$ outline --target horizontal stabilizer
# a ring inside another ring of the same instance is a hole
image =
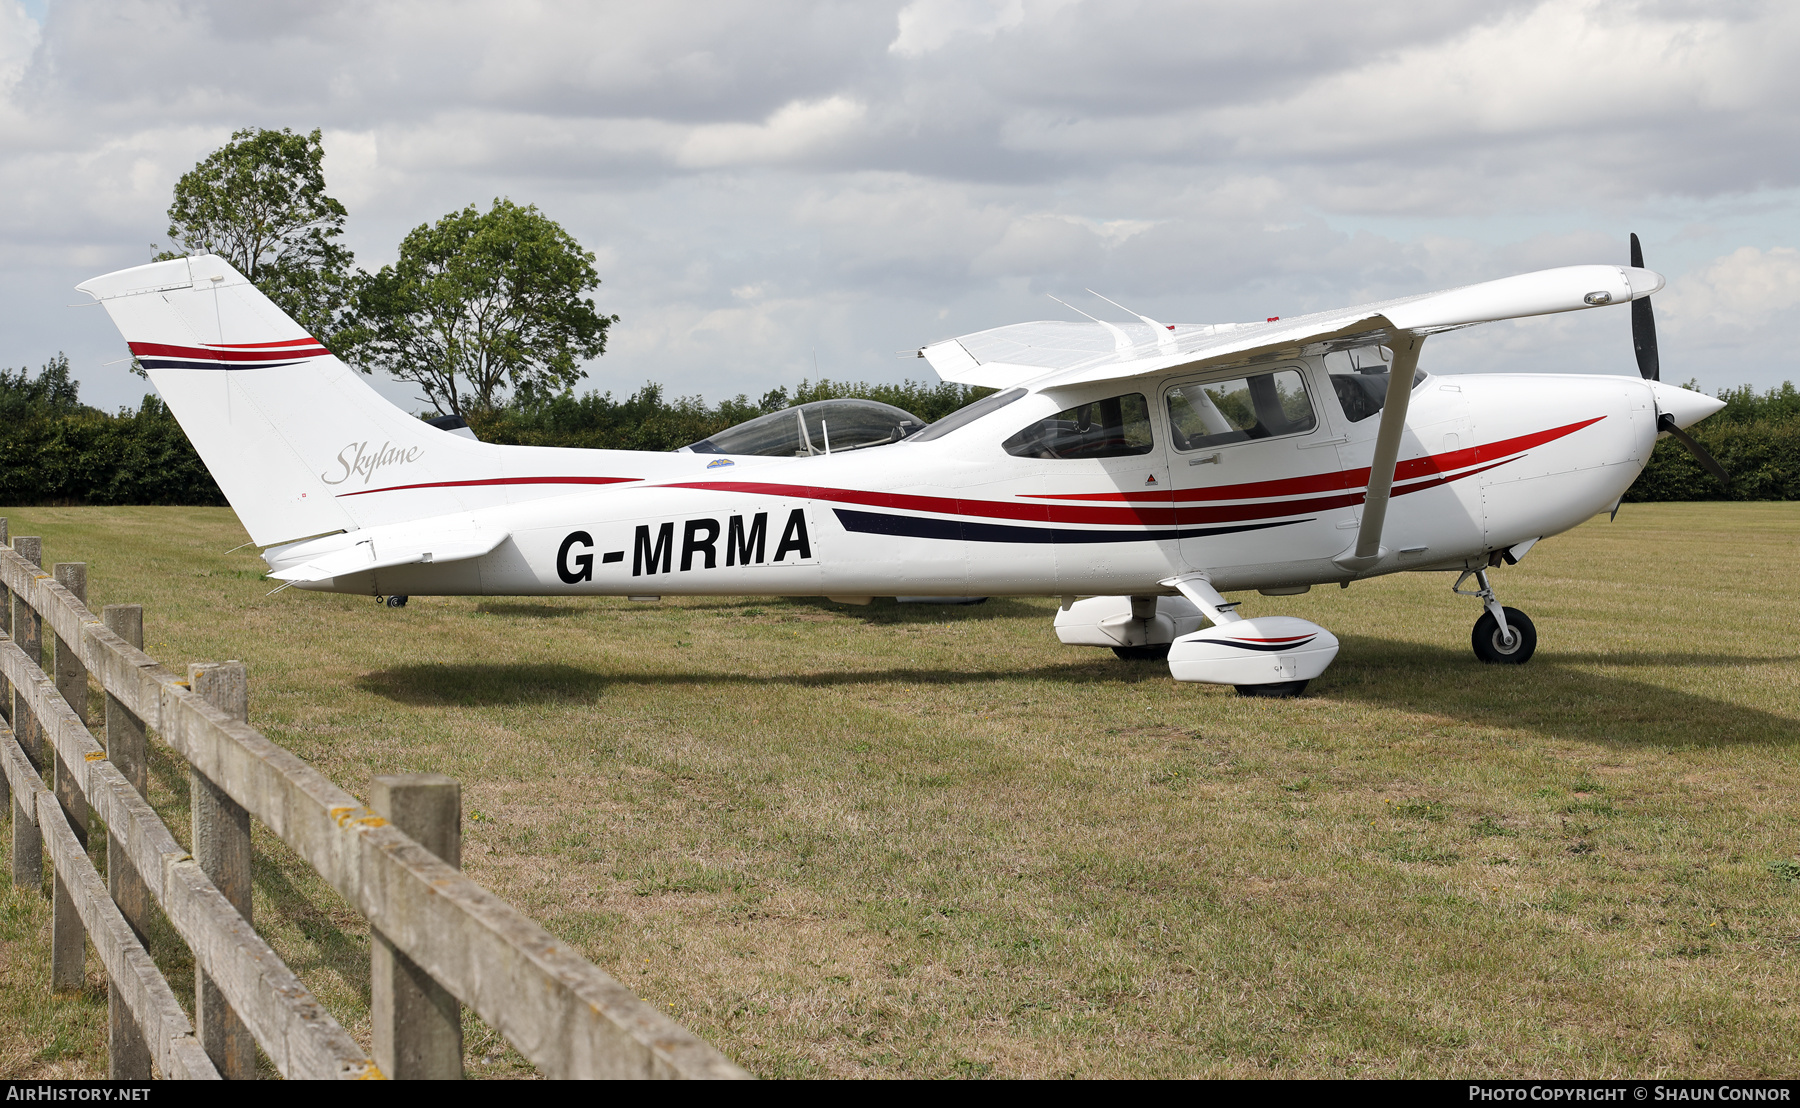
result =
[[[311,583],[373,570],[408,564],[454,562],[483,556],[491,552],[509,536],[506,532],[464,532],[445,533],[433,536],[415,534],[388,536],[373,535],[353,542],[349,545],[307,559],[299,564],[273,571],[267,576],[290,583]]]

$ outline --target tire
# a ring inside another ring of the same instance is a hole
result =
[[[1167,659],[1172,644],[1166,643],[1140,646],[1115,647],[1111,648],[1118,658],[1129,661],[1162,661]]]
[[[386,600],[386,606],[392,608],[402,608],[406,607],[409,597],[405,595],[397,595],[395,596],[389,596]]]
[[[1309,682],[1305,680],[1253,685],[1235,685],[1236,693],[1241,697],[1260,698],[1296,698],[1303,694]]]
[[[1522,665],[1532,658],[1538,640],[1533,623],[1522,611],[1506,606],[1504,610],[1509,629],[1514,632],[1515,641],[1510,647],[1502,641],[1498,623],[1492,614],[1485,612],[1475,624],[1472,633],[1472,646],[1477,659],[1486,664]]]

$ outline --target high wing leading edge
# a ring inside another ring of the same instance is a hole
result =
[[[986,387],[1052,389],[1116,379],[1229,365],[1321,346],[1321,351],[1381,343],[1400,330],[1419,337],[1487,322],[1580,310],[1645,298],[1664,287],[1664,278],[1651,270],[1629,267],[1590,265],[1549,269],[1443,291],[1262,323],[1175,326],[1171,344],[1148,323],[1114,324],[1047,321],[1006,326],[928,345],[919,352],[944,380]],[[1127,348],[1115,338],[1122,331],[1132,344]]]

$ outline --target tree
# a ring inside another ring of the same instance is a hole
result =
[[[301,135],[285,129],[241,129],[176,183],[167,234],[179,250],[160,253],[158,261],[211,252],[225,258],[268,297],[334,352],[349,359],[359,334],[350,315],[358,277],[352,270],[353,254],[337,242],[347,215],[343,205],[325,193],[321,131]]]
[[[11,422],[35,416],[59,416],[85,410],[78,397],[79,383],[71,379],[69,358],[61,351],[41,369],[35,380],[23,365],[15,372],[0,368],[0,417]]]
[[[382,368],[394,376],[420,385],[439,413],[460,415],[499,408],[509,386],[516,401],[528,402],[558,395],[587,375],[577,363],[603,354],[608,329],[619,317],[601,315],[583,294],[600,285],[591,254],[537,208],[498,198],[485,214],[472,205],[412,231],[401,243],[399,261],[364,282],[358,308],[368,336],[363,369]]]

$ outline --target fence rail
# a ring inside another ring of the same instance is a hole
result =
[[[10,688],[10,730],[0,737],[0,758],[13,793],[13,870],[16,885],[41,882],[37,842],[49,846],[56,875],[52,947],[52,983],[65,984],[71,957],[79,983],[83,929],[92,939],[114,988],[113,1059],[117,1077],[121,1055],[153,1056],[166,1076],[209,1076],[200,1066],[243,1077],[252,1037],[285,1077],[461,1076],[459,1004],[469,1007],[550,1077],[742,1078],[749,1075],[525,916],[459,872],[458,794],[448,779],[377,778],[368,808],[311,766],[248,726],[242,666],[193,666],[184,681],[141,650],[141,615],[121,606],[97,618],[84,602],[85,572],[44,573],[37,541],[21,537],[9,548],[0,518],[0,600],[12,599],[0,640],[0,676]],[[371,933],[376,1058],[371,1060],[253,930],[249,912],[248,823],[253,816],[290,847],[369,922]],[[184,850],[145,801],[142,745],[147,729],[188,763],[194,787],[194,853]],[[198,1029],[190,1025],[138,940],[145,896],[159,906],[196,958]],[[108,880],[102,884],[83,847],[89,810],[108,826]],[[91,735],[85,720],[89,675],[106,694],[106,748]],[[55,637],[55,678],[42,669],[41,641],[45,630]],[[53,784],[45,788],[38,768],[53,763]]]

